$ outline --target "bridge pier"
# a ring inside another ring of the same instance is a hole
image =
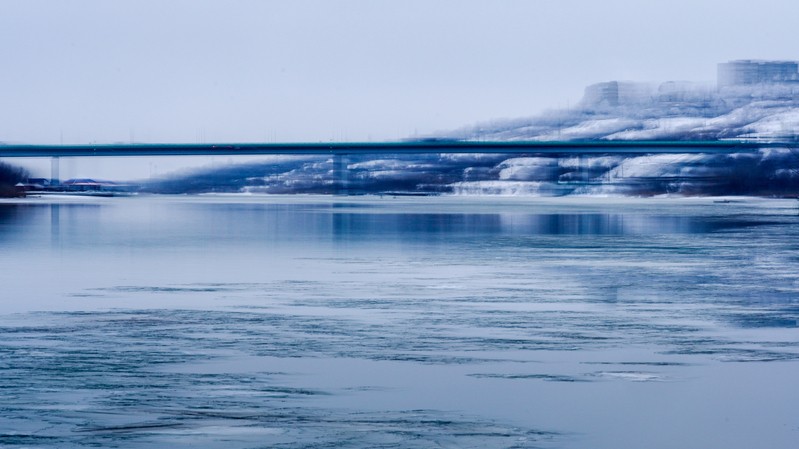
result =
[[[60,156],[51,157],[51,173],[50,184],[55,186],[60,184]]]
[[[349,157],[345,154],[335,154],[333,157],[333,179],[334,193],[337,195],[347,196],[349,193],[349,178],[348,167]]]

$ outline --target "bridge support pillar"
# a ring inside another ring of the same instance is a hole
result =
[[[334,193],[337,195],[341,195],[345,196],[349,194],[348,164],[349,160],[348,155],[344,154],[335,154],[333,158],[333,179]]]
[[[50,181],[51,185],[60,185],[60,157],[55,156],[51,158],[51,176]]]

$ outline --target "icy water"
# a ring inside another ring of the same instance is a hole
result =
[[[799,208],[796,200],[736,199],[468,198],[211,197],[35,198],[0,204],[0,448],[156,447],[237,448],[796,448],[799,440]]]

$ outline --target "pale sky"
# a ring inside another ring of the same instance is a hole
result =
[[[735,59],[799,59],[797,47],[799,4],[796,0],[527,0],[523,1],[429,0],[288,0],[284,1],[206,0],[0,0],[0,142],[37,143],[324,141],[390,140],[502,118],[522,117],[577,103],[587,84],[616,79],[647,81],[685,80],[715,81],[716,63]]]

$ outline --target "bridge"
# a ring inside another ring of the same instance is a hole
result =
[[[452,153],[456,154],[479,153],[534,154],[559,156],[589,154],[645,154],[668,153],[731,153],[756,150],[769,147],[796,148],[798,141],[770,141],[766,142],[742,140],[686,141],[604,141],[466,141],[430,139],[393,142],[305,143],[244,143],[174,144],[30,145],[0,145],[0,157],[57,157],[170,156],[270,155],[340,155]]]
[[[55,145],[0,145],[0,158],[19,157],[51,157],[51,182],[59,184],[59,161],[61,157],[117,157],[157,156],[309,155],[333,156],[335,178],[342,180],[341,185],[347,184],[347,156],[387,154],[395,155],[414,154],[483,154],[546,155],[554,157],[609,154],[623,154],[630,155],[691,153],[720,154],[753,151],[769,147],[790,148],[793,152],[799,140],[783,141],[724,140],[702,141],[609,141],[601,140],[579,141],[466,141],[435,139],[424,139],[392,142],[270,143],[149,144]]]

